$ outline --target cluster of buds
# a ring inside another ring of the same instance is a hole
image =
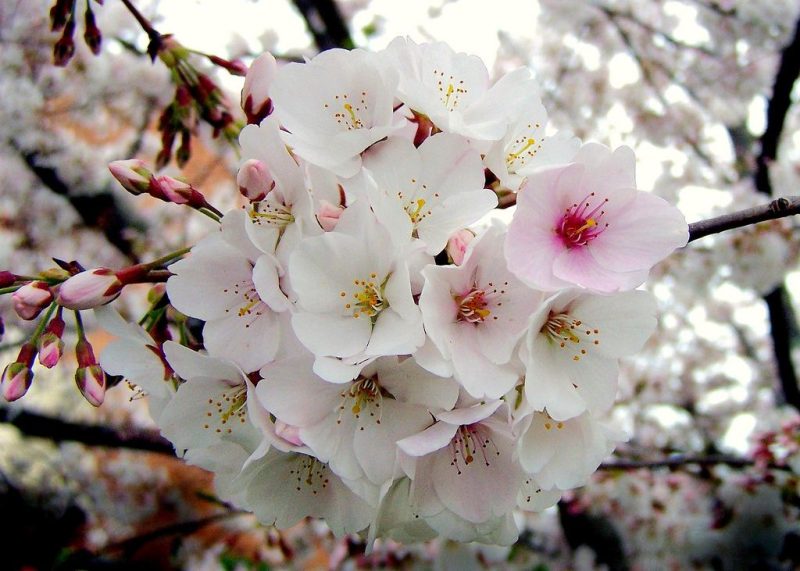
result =
[[[55,32],[62,32],[61,36],[54,46],[54,63],[59,66],[66,66],[75,53],[74,33],[76,28],[76,0],[56,0],[50,11],[51,30]],[[99,54],[102,42],[102,35],[97,25],[94,13],[91,7],[91,0],[86,0],[86,8],[84,14],[84,42],[95,55]],[[102,0],[95,0],[98,4],[102,4]]]
[[[180,136],[181,143],[175,154],[179,167],[187,162],[191,155],[190,143],[192,134],[201,120],[209,124],[214,129],[214,138],[222,134],[228,141],[235,141],[239,131],[236,125],[227,100],[223,92],[209,76],[199,71],[190,61],[191,55],[198,53],[184,47],[170,35],[159,35],[156,42],[151,42],[150,54],[159,58],[170,69],[176,88],[174,99],[164,110],[159,120],[159,128],[162,138],[162,148],[157,157],[156,164],[160,168],[166,165],[172,157],[172,151],[176,138]],[[244,75],[246,69],[242,63],[204,54],[200,54],[216,65],[235,75]]]
[[[187,205],[197,210],[205,210],[218,213],[216,209],[206,201],[205,197],[188,183],[166,176],[158,176],[148,169],[146,163],[137,159],[114,161],[108,165],[112,174],[126,190],[135,195],[146,194],[163,201],[176,204]]]

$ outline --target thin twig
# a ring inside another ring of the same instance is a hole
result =
[[[766,221],[789,216],[800,213],[800,196],[794,197],[784,197],[776,199],[767,204],[723,215],[689,224],[689,242],[709,235]]]
[[[687,455],[677,455],[667,458],[652,460],[627,460],[623,459],[601,464],[599,470],[609,471],[618,470],[652,469],[665,468],[680,468],[692,465],[707,467],[722,465],[738,468],[756,467],[756,462],[752,459],[734,456],[722,455],[693,456]],[[770,463],[766,467],[776,470],[792,471],[787,465]]]

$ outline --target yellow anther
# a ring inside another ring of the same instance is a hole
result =
[[[506,160],[507,164],[511,164],[525,152],[529,148],[536,144],[536,139],[532,138],[528,138],[525,145],[519,150],[515,152],[508,154]]]

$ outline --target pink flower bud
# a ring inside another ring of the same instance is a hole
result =
[[[207,55],[208,59],[214,64],[223,68],[233,75],[245,77],[249,68],[239,59],[229,60],[213,55]]]
[[[335,228],[344,209],[342,207],[334,205],[325,200],[320,200],[320,207],[317,213],[317,218],[320,225],[325,231],[330,231]]]
[[[15,310],[21,319],[31,320],[37,317],[43,309],[50,305],[53,299],[53,295],[49,286],[44,282],[34,281],[24,285],[12,294],[12,298]]]
[[[467,229],[463,229],[452,234],[448,240],[446,247],[446,250],[449,257],[455,265],[462,265],[467,248],[470,243],[475,237],[474,233]]]
[[[39,341],[39,347],[38,360],[45,368],[52,368],[57,364],[63,352],[64,342],[53,333],[44,333]]]
[[[6,401],[11,402],[17,400],[26,394],[32,383],[33,372],[25,363],[15,362],[8,365],[4,370],[1,383],[3,396]]]
[[[77,369],[75,376],[76,383],[81,393],[88,402],[96,407],[100,406],[103,402],[106,388],[106,381],[104,371],[97,365],[86,367],[81,367]]]
[[[137,159],[131,159],[127,160],[119,160],[109,163],[108,167],[113,176],[119,181],[122,186],[132,194],[137,195],[148,192],[152,173],[148,170],[145,162]]]
[[[151,195],[164,201],[179,204],[185,204],[197,208],[205,206],[206,202],[204,196],[187,183],[167,176],[155,176],[150,179],[150,184],[149,191]]]
[[[62,338],[65,324],[59,312],[48,324],[43,335],[39,340],[39,353],[38,358],[40,363],[47,368],[52,368],[57,364],[63,351],[64,344]]]
[[[82,272],[69,278],[59,286],[56,300],[58,304],[69,309],[78,310],[90,309],[104,305],[114,300],[121,292],[123,284],[112,270],[104,268],[99,268]]]
[[[242,195],[252,202],[263,200],[272,189],[275,183],[267,167],[262,161],[254,159],[250,159],[241,166],[237,175],[237,184]]]
[[[0,386],[2,390],[3,397],[10,402],[14,401],[20,398],[25,394],[32,384],[33,376],[32,366],[36,355],[36,349],[30,342],[26,342],[20,349],[18,356],[15,362],[6,367],[0,380]]]
[[[269,97],[269,90],[277,70],[277,62],[271,53],[264,53],[253,61],[246,75],[241,95],[241,105],[247,117],[249,124],[258,124],[272,112],[272,103]]]

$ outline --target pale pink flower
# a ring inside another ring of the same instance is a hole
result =
[[[502,228],[494,226],[476,238],[461,266],[427,266],[422,271],[425,281],[419,303],[426,333],[445,361],[451,364],[453,377],[474,397],[499,398],[510,390],[519,379],[519,371],[512,361],[517,341],[526,329],[529,317],[541,300],[541,293],[530,289],[509,272],[499,252],[502,247]],[[421,365],[435,372],[430,360],[417,358]]]
[[[514,442],[507,420],[507,405],[502,401],[493,401],[434,414],[437,422],[424,430],[396,442],[402,452],[401,461],[403,469],[414,482],[412,500],[423,516],[441,513],[445,509],[474,524],[486,522],[495,517],[502,517],[513,509],[517,502],[517,493],[523,481],[523,472],[514,457]]]
[[[516,210],[508,231],[505,248],[509,269],[521,279],[533,287],[545,290],[554,290],[574,285],[600,292],[610,292],[633,289],[646,279],[650,268],[688,240],[688,226],[679,210],[653,194],[637,191],[635,183],[635,159],[631,148],[621,147],[614,151],[599,144],[589,143],[582,147],[571,164],[540,170],[532,173],[519,193]]]

